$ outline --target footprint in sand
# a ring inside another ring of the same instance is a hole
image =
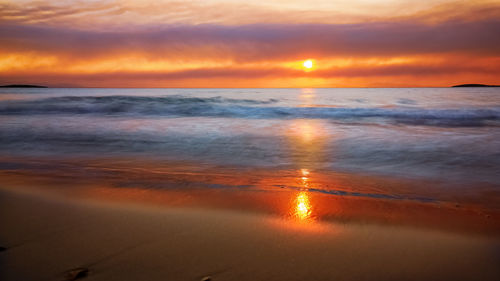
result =
[[[67,271],[65,275],[64,281],[71,281],[87,277],[89,270],[88,268],[80,267],[81,268],[77,268]]]

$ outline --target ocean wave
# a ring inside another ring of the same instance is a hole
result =
[[[226,117],[230,118],[265,119],[329,119],[347,122],[361,119],[375,122],[380,119],[408,125],[453,126],[483,126],[488,125],[488,121],[500,120],[500,107],[486,108],[434,109],[400,107],[388,108],[315,107],[300,107],[276,106],[277,100],[273,99],[266,100],[232,99],[217,97],[204,98],[177,96],[149,97],[135,96],[65,96],[33,100],[10,100],[0,102],[0,115],[64,115],[69,114],[74,115],[87,114],[111,116],[153,116],[176,117]]]

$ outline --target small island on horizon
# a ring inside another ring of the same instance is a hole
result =
[[[478,84],[461,84],[457,85],[450,86],[453,87],[500,87],[500,85],[494,85]]]
[[[11,84],[9,85],[0,85],[0,88],[49,88],[46,86],[38,85],[20,84]]]
[[[9,84],[7,85],[0,85],[0,88],[50,88],[47,86],[40,85],[26,84]],[[470,84],[463,84],[453,85],[450,87],[500,87],[500,85],[494,85],[480,84],[476,84],[472,83]]]

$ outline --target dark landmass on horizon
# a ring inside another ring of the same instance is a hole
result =
[[[10,85],[1,85],[0,88],[49,88],[46,86],[37,85],[21,84],[12,84]]]
[[[478,84],[462,84],[458,85],[454,85],[450,87],[500,87],[500,85],[494,85]]]

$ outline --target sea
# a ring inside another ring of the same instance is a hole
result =
[[[133,182],[135,187],[160,189],[189,188],[189,173],[196,174],[197,188],[261,188],[263,175],[273,175],[274,179],[266,188],[299,188],[327,193],[333,196],[372,196],[376,194],[382,198],[395,198],[452,201],[459,197],[474,198],[480,196],[494,205],[499,202],[500,188],[500,88],[397,88],[223,89],[18,88],[2,88],[0,92],[0,171],[4,173],[49,172],[55,177],[73,177],[102,180],[118,177],[115,168],[126,166],[135,171],[175,171],[184,175],[182,180],[165,179],[164,184],[148,184],[146,176]],[[380,185],[370,191],[356,190],[355,184],[347,193],[342,187],[329,185],[328,175],[360,175],[378,178],[402,179],[407,182],[423,183],[404,195]],[[300,185],[300,180],[316,174],[323,175],[322,181],[314,185]],[[213,175],[215,170],[225,175],[224,183],[214,183],[202,174]],[[297,187],[287,182],[279,184],[279,177],[297,174]],[[240,181],[250,175],[255,175],[252,180]],[[120,187],[131,185],[122,179]]]

